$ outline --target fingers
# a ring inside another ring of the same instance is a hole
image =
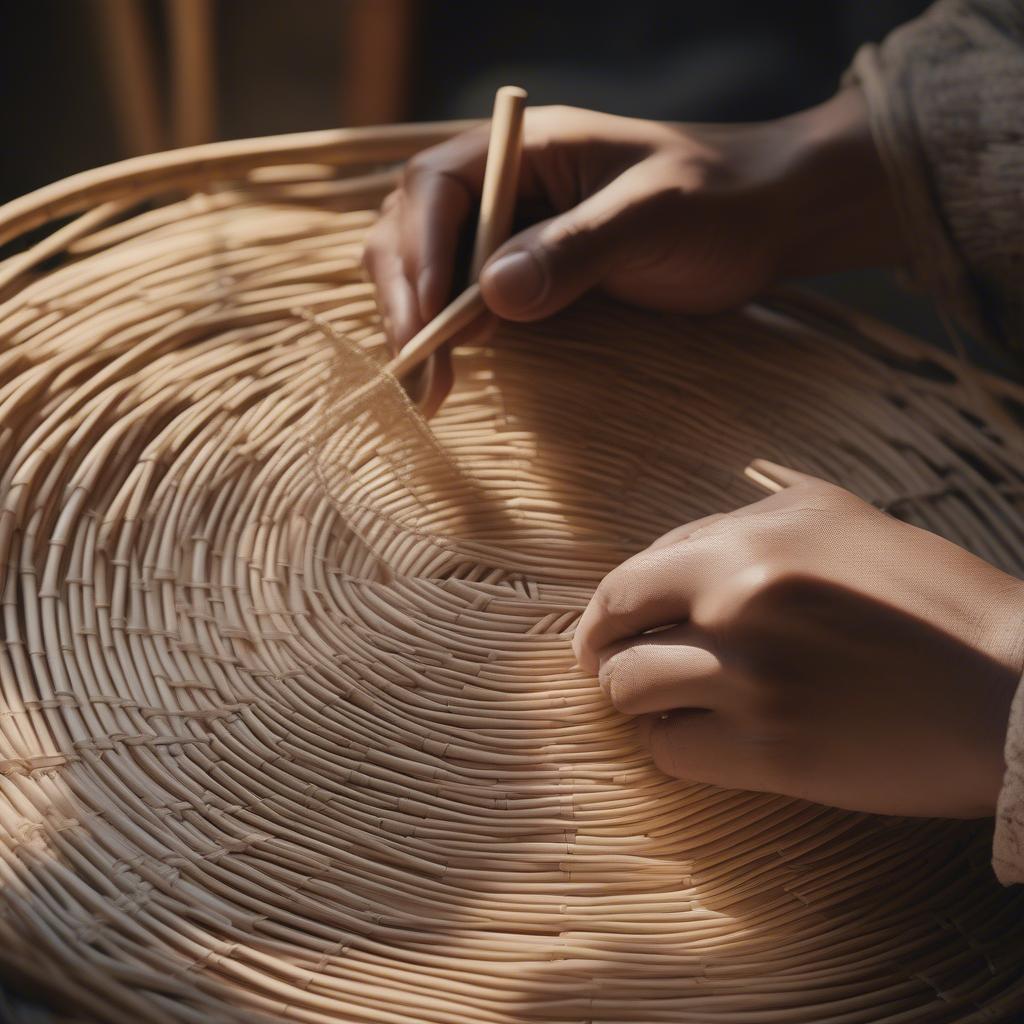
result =
[[[686,622],[703,570],[702,560],[690,553],[698,545],[683,544],[642,551],[611,571],[601,582],[581,618],[575,632],[573,647],[580,666],[590,673],[597,673],[601,651],[613,644],[659,627]]]
[[[768,469],[776,479],[787,481],[784,489],[729,513],[712,514],[670,531],[608,574],[599,585],[577,627],[573,644],[580,667],[596,673],[603,648],[656,628],[686,622],[699,596],[706,595],[727,568],[734,571],[745,567],[734,563],[744,546],[728,539],[751,533],[746,527],[751,518],[769,513],[789,511],[811,503],[816,507],[834,507],[851,499],[850,493],[816,478],[759,460],[758,465]]]
[[[679,626],[617,644],[601,652],[598,680],[614,707],[625,714],[638,715],[680,708],[713,708],[721,703],[724,691],[722,667],[710,645],[710,639],[691,627]]]
[[[481,276],[484,297],[494,312],[509,319],[530,320],[548,316],[600,282],[623,254],[619,251],[637,217],[651,221],[651,206],[637,199],[651,193],[649,173],[642,156],[650,147],[651,125],[584,111],[548,108],[530,110],[524,123],[524,146],[518,193],[520,201],[542,200],[548,209],[568,211],[530,229],[500,251]],[[398,348],[447,305],[455,286],[457,254],[479,200],[485,170],[489,129],[485,125],[416,155],[407,166],[400,189],[389,199],[380,221],[370,234],[365,261],[377,287],[381,306],[388,314],[392,340]],[[580,201],[580,193],[598,189]]]
[[[376,285],[378,305],[392,353],[396,354],[402,345],[422,327],[417,300],[406,277],[399,239],[398,207],[401,203],[397,193],[392,193],[385,205],[383,214],[369,236],[364,254],[364,265]]]
[[[798,487],[832,490],[841,490],[824,480],[764,459],[755,459],[743,471],[751,479],[773,492],[769,496],[729,512],[713,513],[672,529],[651,543],[647,550],[654,550],[687,540],[702,530],[750,515],[793,507],[801,502],[802,495],[791,490]]]
[[[480,282],[484,300],[494,313],[509,321],[534,321],[554,314],[597,285],[623,260],[627,247],[633,244],[638,234],[633,229],[638,219],[645,214],[638,202],[639,193],[634,179],[643,164],[620,175],[605,187],[559,215],[532,226],[501,246],[481,271]]]
[[[435,352],[433,358],[427,361],[430,372],[420,384],[421,390],[419,394],[411,394],[421,413],[428,420],[435,414],[451,390],[454,380],[454,375],[451,355],[453,348],[464,345],[483,345],[493,332],[496,325],[495,319],[488,315],[475,321],[459,332],[443,346]]]
[[[710,782],[726,786],[736,783],[743,774],[748,758],[741,756],[726,719],[714,711],[685,710],[671,713],[664,717],[653,715],[638,719],[637,725],[640,742],[647,747],[656,766],[665,774],[675,778],[698,782]]]
[[[428,322],[444,308],[453,294],[456,255],[460,239],[478,200],[482,179],[482,161],[478,159],[486,150],[485,140],[482,147],[477,143],[464,156],[473,163],[468,169],[463,163],[456,172],[449,170],[446,164],[437,164],[438,154],[432,154],[418,163],[411,163],[405,175],[399,228],[402,263],[405,275],[416,295],[418,315],[422,325]],[[480,175],[479,181],[475,172],[478,167]]]
[[[380,219],[368,235],[363,261],[377,288],[377,297],[395,353],[444,307],[452,296],[458,245],[479,197],[487,151],[487,128],[483,127],[463,134],[414,156],[405,167],[401,187],[383,201]]]

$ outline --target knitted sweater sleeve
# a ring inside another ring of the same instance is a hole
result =
[[[896,200],[910,252],[909,276],[970,330],[1005,346],[1024,351],[1024,0],[939,0],[919,18],[897,29],[879,46],[867,45],[859,51],[847,76],[862,88],[869,110],[871,129]],[[1005,748],[1006,772],[997,807],[993,853],[994,872],[1004,884],[1024,882],[1024,681],[1013,700]]]
[[[920,17],[895,30],[880,46],[866,45],[859,51],[847,76],[859,84],[868,103],[872,132],[892,186],[910,250],[910,276],[970,330],[1006,345],[1024,349],[1024,0],[939,0]]]
[[[1024,681],[1018,687],[1011,709],[1005,750],[1006,770],[997,808],[993,853],[993,866],[998,879],[1005,884],[1024,882]]]

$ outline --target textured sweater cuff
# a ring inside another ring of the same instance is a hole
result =
[[[859,85],[867,105],[871,132],[892,192],[909,258],[906,275],[912,285],[933,296],[940,297],[943,304],[972,331],[985,333],[974,296],[968,282],[968,272],[944,223],[929,174],[926,154],[918,135],[908,84],[902,80],[901,68],[884,63],[878,46],[868,43],[859,50],[844,79],[844,83]]]
[[[1006,772],[997,805],[993,851],[993,866],[997,877],[1003,884],[1024,883],[1024,680],[1019,685],[1011,706],[1005,749]]]
[[[891,33],[880,46],[868,46],[859,51],[846,79],[858,83],[867,101],[872,133],[892,187],[910,256],[911,278],[976,334],[1019,349],[1024,341],[1024,191],[1021,187],[1024,156],[1024,5],[1018,0],[940,0],[919,17]]]

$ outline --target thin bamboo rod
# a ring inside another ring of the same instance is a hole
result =
[[[523,121],[527,97],[525,90],[514,86],[503,86],[497,92],[493,108],[487,158],[480,204],[480,211],[471,262],[470,281],[475,283],[485,262],[508,237],[511,231],[516,203],[523,135]]]
[[[476,284],[484,263],[510,233],[516,204],[522,145],[523,119],[527,95],[522,88],[505,85],[497,90],[493,106],[486,162],[469,277],[470,287],[420,331],[389,364],[386,371],[401,379],[411,394],[421,396],[429,414],[438,403],[433,393],[438,372],[437,359],[451,357],[441,348],[457,334],[488,314]]]

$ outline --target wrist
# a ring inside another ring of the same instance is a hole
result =
[[[895,266],[905,261],[905,245],[900,234],[892,192],[871,134],[866,103],[858,87],[846,87],[824,103],[777,122],[788,156],[779,210],[785,221],[780,230],[781,247],[777,270],[780,279],[815,275],[873,266]]]

